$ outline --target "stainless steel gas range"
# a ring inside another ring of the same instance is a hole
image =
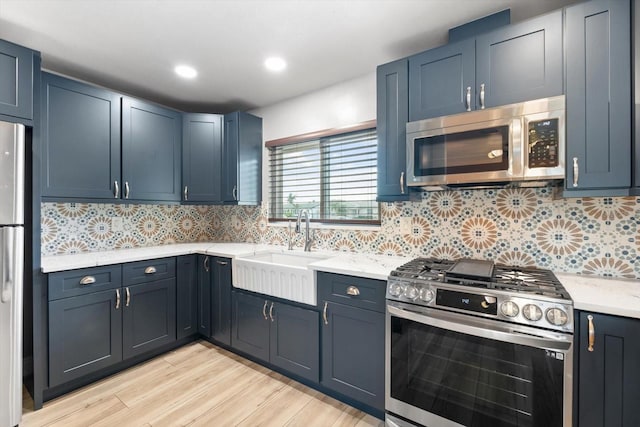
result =
[[[551,271],[538,269],[501,266],[488,261],[465,259],[454,261],[418,258],[394,270],[388,278],[387,292],[386,341],[386,425],[391,426],[423,425],[429,427],[465,426],[472,427],[571,427],[572,385],[573,306],[569,295]]]

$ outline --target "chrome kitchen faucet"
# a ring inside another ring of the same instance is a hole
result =
[[[303,213],[306,219],[305,236],[305,240],[304,251],[310,252],[312,243],[315,239],[315,230],[310,238],[309,232],[310,230],[310,213],[305,209],[299,211],[298,215],[295,229],[296,233],[301,233],[301,221]]]

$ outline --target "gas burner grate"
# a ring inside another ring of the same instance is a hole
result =
[[[511,292],[518,294],[542,295],[549,297],[570,300],[570,296],[555,276],[552,271],[542,269],[496,265],[493,276],[488,280],[470,277],[458,277],[448,273],[457,261],[428,258],[416,258],[393,271],[390,276],[413,280],[435,281],[465,287],[492,289]]]

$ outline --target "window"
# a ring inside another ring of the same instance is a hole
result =
[[[303,136],[268,142],[270,169],[271,199],[270,208],[270,220],[287,220],[297,218],[298,212],[304,209],[309,211],[313,220],[318,222],[341,223],[379,223],[379,206],[376,201],[377,175],[377,144],[376,129],[370,126],[374,123],[368,122],[366,128],[346,133],[324,132]]]

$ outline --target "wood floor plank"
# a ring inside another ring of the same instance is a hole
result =
[[[257,409],[253,413],[237,425],[240,427],[277,427],[285,425],[290,419],[313,399],[321,395],[320,393],[297,382],[293,382],[288,385],[271,401]]]
[[[285,425],[288,427],[325,427],[330,426],[337,421],[343,412],[350,408],[346,405],[326,395],[321,395],[313,399],[292,417]]]
[[[200,416],[210,410],[222,404],[229,399],[235,399],[236,395],[251,387],[255,386],[256,382],[267,375],[262,372],[243,367],[243,370],[239,370],[231,375],[224,377],[214,384],[206,387],[200,390],[188,399],[177,403],[173,408],[168,409],[157,417],[151,419],[151,424],[155,427],[184,426],[194,422]]]
[[[176,368],[159,358],[157,358],[120,373],[101,380],[45,403],[43,409],[30,413],[25,414],[23,418],[24,422],[39,426],[48,425],[70,413],[75,412],[96,401],[115,394],[119,390],[134,386],[137,381],[144,381],[148,378],[156,378],[160,373]]]
[[[267,375],[235,395],[233,399],[226,399],[223,404],[215,407],[203,414],[187,426],[194,427],[227,426],[235,425],[242,421],[271,399],[275,397],[288,383],[275,379],[271,375]]]
[[[34,412],[28,410],[32,403],[27,393],[24,398],[22,427],[72,427],[79,426],[110,427],[236,426],[243,427],[278,427],[287,426],[380,427],[381,421],[242,357],[204,341],[197,341],[46,403],[43,409]]]
[[[127,409],[123,402],[115,396],[111,396],[104,399],[100,399],[87,405],[82,409],[67,416],[59,419],[53,423],[49,424],[48,427],[83,427],[93,425],[105,417],[114,413]]]

